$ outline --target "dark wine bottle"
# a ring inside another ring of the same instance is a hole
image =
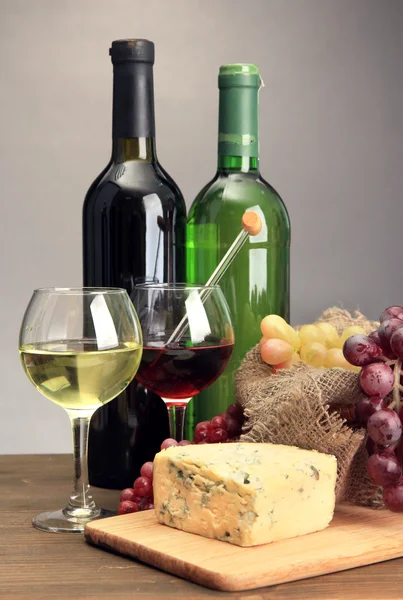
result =
[[[156,156],[153,87],[154,44],[148,40],[129,39],[114,41],[110,50],[114,70],[113,89],[113,140],[111,161],[87,191],[83,211],[83,258],[84,286],[124,287],[130,295],[136,284],[144,281],[163,282],[183,281],[185,276],[185,243],[186,210],[183,197],[177,185],[159,164]],[[164,438],[169,437],[167,410],[161,399],[135,381],[113,401],[98,409],[91,420],[88,461],[90,485],[114,489],[121,489],[132,485],[143,463],[153,458]]]

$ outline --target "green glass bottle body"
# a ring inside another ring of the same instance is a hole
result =
[[[218,162],[218,169],[214,178],[201,190],[190,209],[187,225],[186,259],[187,281],[205,283],[241,229],[241,220],[245,211],[254,209],[259,215],[263,224],[262,231],[255,237],[248,240],[223,277],[220,283],[230,308],[234,327],[235,345],[232,357],[225,371],[218,380],[191,401],[187,412],[186,435],[191,439],[196,424],[223,412],[234,400],[234,374],[245,355],[261,339],[260,322],[265,315],[273,313],[278,314],[289,320],[290,240],[290,221],[285,205],[276,190],[262,178],[259,171],[258,148],[258,94],[260,79],[255,65],[228,65],[220,68],[219,85],[220,91]]]

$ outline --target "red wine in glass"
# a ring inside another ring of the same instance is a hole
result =
[[[172,401],[179,401],[175,404],[181,404],[183,400],[187,401],[207,387],[219,377],[227,365],[233,349],[233,343],[226,343],[219,345],[208,345],[192,347],[186,347],[186,345],[174,344],[164,347],[148,345],[143,348],[142,360],[136,378],[145,386],[161,397],[168,398]]]

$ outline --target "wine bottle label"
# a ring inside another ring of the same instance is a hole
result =
[[[219,133],[219,142],[225,142],[243,145],[247,146],[248,145],[255,143],[256,140],[254,136],[247,134],[237,134]]]

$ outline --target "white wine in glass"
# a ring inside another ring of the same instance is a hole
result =
[[[22,363],[27,376],[42,394],[68,411],[87,411],[92,412],[118,395],[131,379],[137,370],[141,354],[141,347],[135,342],[122,343],[116,348],[98,351],[96,340],[77,341],[71,340],[22,345],[20,349]]]
[[[64,509],[40,514],[33,519],[33,524],[40,529],[54,532],[69,531],[82,532],[86,522],[102,516],[91,495],[87,469],[87,446],[90,418],[97,408],[110,401],[125,389],[136,374],[142,355],[142,336],[136,312],[125,290],[116,288],[51,288],[35,290],[25,314],[21,328],[19,349],[22,365],[29,379],[44,396],[64,408],[70,417],[73,433],[74,471],[74,484],[69,503]]]

